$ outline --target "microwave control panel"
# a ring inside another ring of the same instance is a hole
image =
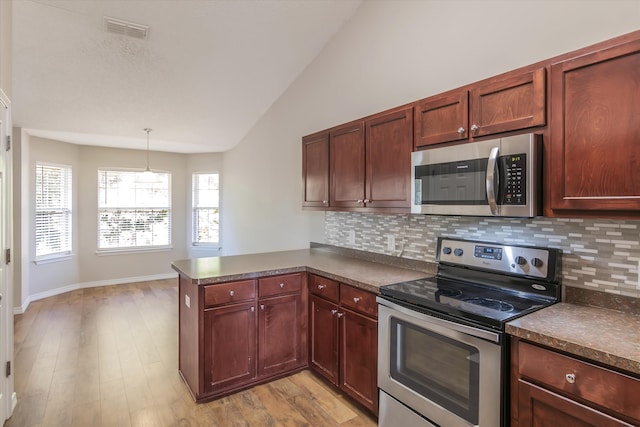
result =
[[[526,205],[526,154],[521,154],[501,156],[499,158],[500,182],[505,184],[500,186],[501,190],[501,194],[499,194],[499,204],[504,205]]]

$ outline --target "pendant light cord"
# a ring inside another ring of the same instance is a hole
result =
[[[147,136],[147,143],[146,168],[145,172],[149,172],[151,171],[149,167],[149,134],[152,129],[148,128],[145,128],[144,131],[146,132]]]

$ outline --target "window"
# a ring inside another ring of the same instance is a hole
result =
[[[197,173],[193,174],[192,185],[192,210],[193,225],[192,232],[192,239],[193,245],[215,245],[219,244],[219,173]]]
[[[71,210],[72,202],[72,171],[70,166],[60,166],[41,163],[36,163],[36,215],[35,226],[36,248],[35,253],[36,259],[49,258],[70,255],[71,251],[72,214]]]
[[[169,173],[108,170],[98,170],[98,250],[149,249],[169,247],[171,243],[171,192],[170,185],[171,177]]]

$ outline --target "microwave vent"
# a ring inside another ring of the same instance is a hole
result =
[[[107,32],[123,35],[139,39],[146,39],[148,35],[149,26],[144,25],[131,22],[106,16],[104,16],[104,21],[105,27]]]

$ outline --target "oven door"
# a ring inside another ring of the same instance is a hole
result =
[[[378,297],[379,306],[378,363],[378,382],[379,388],[432,422],[446,427],[501,426],[501,392],[503,385],[500,334],[452,322],[424,314],[396,304]]]

